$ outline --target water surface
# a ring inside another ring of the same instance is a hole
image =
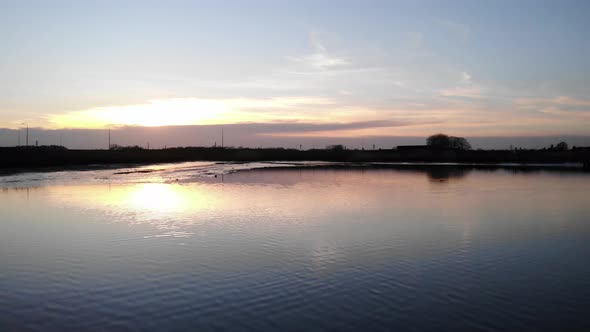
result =
[[[175,330],[241,330],[245,331],[304,330],[432,330],[590,330],[590,177],[588,173],[554,171],[478,170],[451,167],[378,169],[356,168],[295,168],[251,169],[270,165],[191,163],[126,169],[17,174],[0,178],[0,331]]]

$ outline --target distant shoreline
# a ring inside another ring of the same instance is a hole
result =
[[[8,173],[45,168],[86,168],[90,166],[97,168],[111,168],[115,166],[196,161],[245,162],[286,161],[320,161],[350,163],[375,162],[398,163],[451,163],[464,164],[469,166],[474,164],[504,166],[528,165],[541,167],[558,165],[588,169],[590,158],[590,151],[584,149],[560,151],[548,150],[476,150],[430,149],[404,151],[395,149],[379,150],[333,150],[315,149],[311,150],[279,149],[224,148],[216,147],[211,148],[197,147],[159,149],[150,150],[137,148],[126,148],[114,150],[71,150],[56,146],[33,147],[0,147],[0,169],[2,173]]]

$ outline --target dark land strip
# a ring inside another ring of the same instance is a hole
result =
[[[0,173],[41,169],[60,169],[113,168],[142,164],[200,161],[238,162],[291,161],[321,161],[347,163],[383,162],[388,163],[448,163],[494,165],[500,164],[504,166],[533,165],[540,167],[546,165],[582,168],[588,170],[590,158],[590,151],[583,149],[561,151],[547,150],[469,150],[447,149],[416,149],[406,150],[392,149],[370,150],[334,150],[320,149],[304,150],[273,148],[260,149],[242,148],[225,148],[191,147],[148,150],[139,148],[129,148],[113,150],[74,150],[56,146],[30,147],[0,147]]]

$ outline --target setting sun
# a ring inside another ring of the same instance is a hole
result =
[[[315,112],[310,112],[307,108],[311,106],[330,106],[334,102],[327,98],[299,97],[278,97],[276,98],[240,98],[218,99],[182,98],[160,99],[153,99],[144,103],[91,108],[91,109],[53,115],[49,118],[54,127],[65,128],[103,128],[111,126],[143,126],[148,127],[186,125],[206,125],[251,122],[261,122],[305,120],[322,121]],[[343,116],[351,112],[345,111]]]
[[[195,124],[207,124],[216,123],[223,120],[224,116],[231,111],[228,107],[221,102],[213,100],[203,100],[188,98],[190,99],[176,99],[152,100],[145,104],[129,105],[106,107],[100,107],[78,112],[60,114],[52,117],[52,121],[59,126],[65,127],[86,128],[99,128],[112,125],[135,126],[161,126]]]

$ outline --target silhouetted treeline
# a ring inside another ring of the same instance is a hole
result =
[[[191,147],[146,150],[138,147],[109,150],[70,150],[57,146],[44,146],[36,147],[0,147],[0,168],[13,168],[107,164],[155,163],[168,162],[197,161],[323,161],[350,162],[446,162],[469,163],[587,163],[590,158],[590,151],[582,148],[562,151],[558,150],[467,150],[426,148],[370,150],[324,149],[298,150],[294,149],[272,148],[257,149],[249,148]]]

